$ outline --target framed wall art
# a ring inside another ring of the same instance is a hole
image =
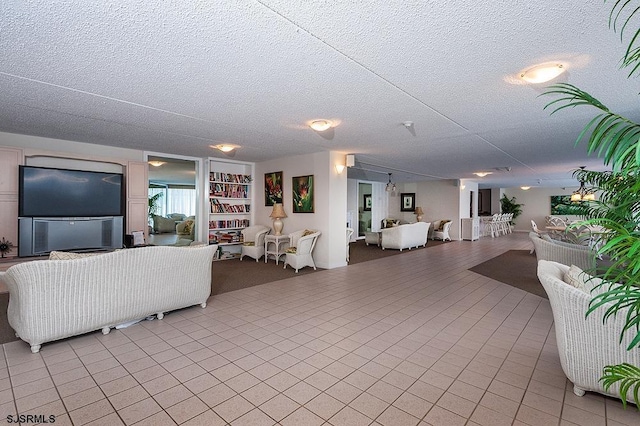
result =
[[[272,206],[277,203],[283,203],[283,171],[276,172],[266,173],[264,178],[265,198],[265,206]]]
[[[364,200],[363,207],[363,211],[371,211],[372,205],[372,195],[370,194],[364,194],[363,197],[363,202]]]
[[[294,213],[314,213],[314,175],[308,175],[305,176],[292,177],[293,206],[292,211]]]
[[[401,211],[404,212],[413,212],[415,209],[415,193],[401,193]]]

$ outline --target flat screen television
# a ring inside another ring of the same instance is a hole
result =
[[[123,175],[118,173],[110,173],[27,166],[19,166],[19,217],[82,217],[123,216]]]

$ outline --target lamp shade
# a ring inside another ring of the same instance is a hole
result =
[[[269,217],[274,218],[287,218],[287,216],[284,210],[283,206],[284,205],[280,203],[276,203],[273,205],[273,209]]]
[[[422,207],[416,207],[414,213],[415,215],[420,216],[424,215],[424,213]]]

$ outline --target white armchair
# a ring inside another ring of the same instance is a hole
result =
[[[240,260],[242,260],[244,256],[248,256],[256,260],[256,263],[265,253],[265,246],[264,242],[265,236],[270,232],[270,228],[260,225],[256,225],[245,228],[242,231],[244,241],[241,250]]]
[[[317,239],[321,233],[317,231],[301,230],[290,234],[290,242],[289,247],[286,251],[285,256],[284,268],[286,269],[287,264],[294,268],[296,273],[302,268],[306,266],[311,266],[316,271],[316,267],[312,255]]]
[[[451,236],[450,238],[449,231],[452,224],[452,223],[453,222],[449,221],[443,224],[442,225],[442,229],[438,228],[433,231],[433,238],[435,239],[439,239],[443,241],[447,240],[451,241]]]
[[[620,343],[619,339],[627,314],[626,309],[611,317],[603,324],[602,319],[603,313],[611,305],[606,305],[584,318],[594,296],[608,289],[603,287],[597,288],[601,281],[579,273],[577,277],[573,277],[569,266],[550,261],[539,260],[538,264],[537,275],[548,296],[552,311],[560,363],[566,376],[574,385],[573,393],[582,397],[586,391],[593,391],[614,397],[619,397],[619,384],[615,384],[607,391],[600,380],[605,366],[625,363],[640,366],[640,352],[637,348],[629,351],[626,349],[635,334],[630,330]],[[627,401],[633,402],[632,390],[627,393]],[[584,290],[575,287],[584,285]],[[572,282],[577,279],[578,283]]]
[[[577,245],[554,240],[544,234],[540,236],[530,231],[529,236],[533,243],[536,256],[538,261],[543,260],[547,260],[557,262],[567,266],[575,265],[584,270],[590,269],[596,267],[596,253],[587,246]]]

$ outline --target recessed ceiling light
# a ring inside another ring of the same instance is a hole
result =
[[[219,150],[225,153],[228,153],[240,147],[238,145],[230,144],[219,144],[217,145],[211,145],[211,147]]]
[[[547,82],[557,77],[565,71],[566,69],[564,65],[560,63],[546,63],[537,65],[521,72],[520,73],[520,78],[529,83],[537,84]]]
[[[332,122],[328,120],[313,120],[309,125],[313,130],[321,132],[326,130],[330,128],[332,126]]]
[[[153,161],[148,161],[148,164],[155,167],[159,167],[167,163],[162,161],[156,160],[151,160]]]
[[[521,186],[520,188],[525,191],[530,189],[532,187],[528,186]]]
[[[490,174],[492,174],[492,172],[474,172],[474,174],[480,177],[484,177]]]

